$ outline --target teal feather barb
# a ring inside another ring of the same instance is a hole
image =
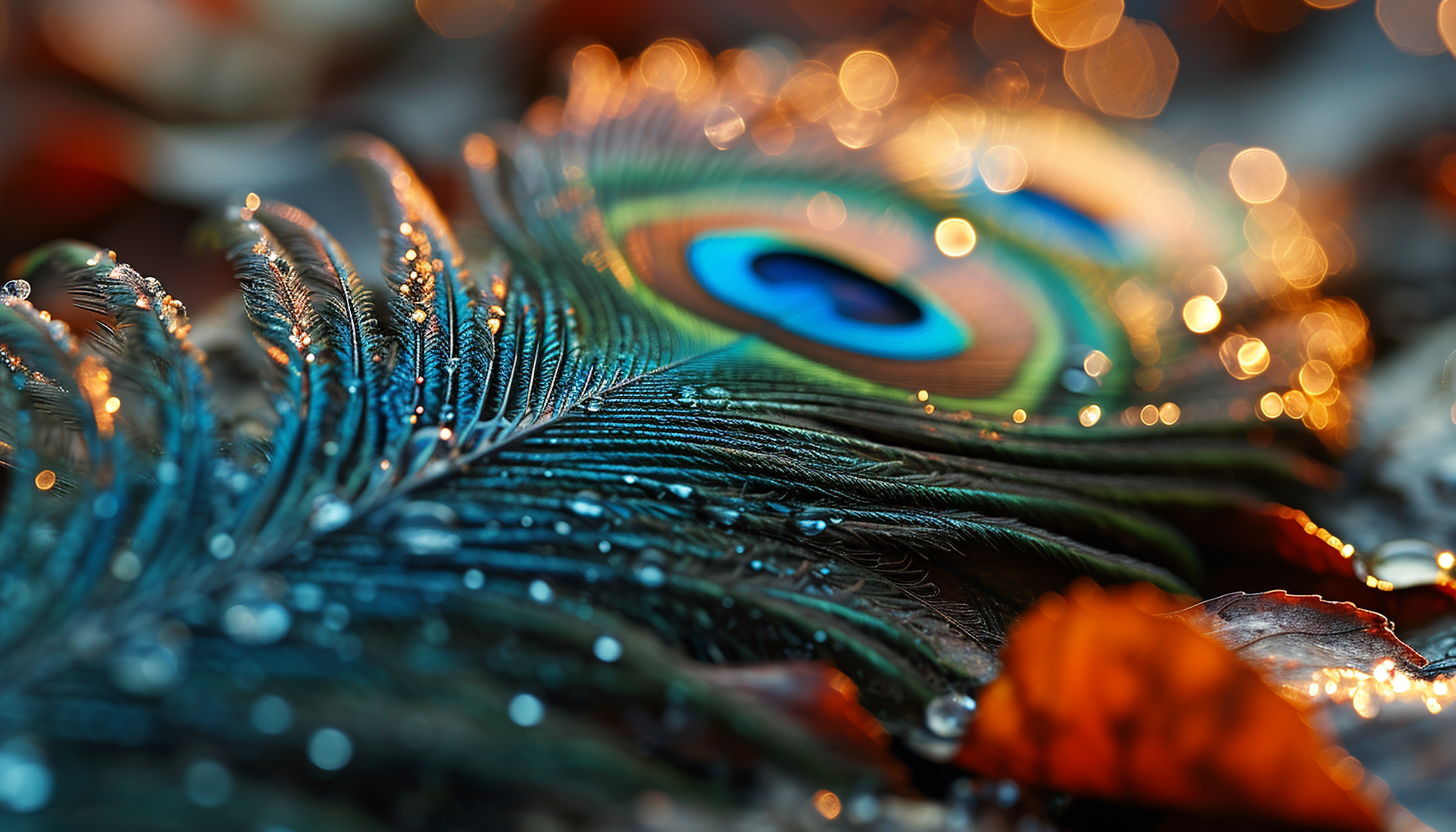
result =
[[[121,827],[360,828],[504,823],[534,812],[608,828],[634,799],[659,794],[710,814],[748,805],[776,813],[780,791],[875,796],[933,789],[949,740],[925,709],[987,682],[1008,623],[1037,597],[1082,575],[1193,594],[1223,567],[1208,525],[1265,511],[1271,490],[1294,493],[1325,478],[1320,449],[1296,428],[1272,450],[1250,446],[1248,430],[1267,431],[1221,352],[1234,335],[1285,361],[1294,312],[1231,288],[1217,342],[1200,340],[1164,309],[1180,289],[1136,277],[1167,267],[1147,244],[1076,212],[1054,188],[1011,204],[984,190],[931,192],[804,123],[793,153],[777,157],[703,129],[705,115],[735,104],[728,86],[696,101],[634,88],[637,102],[589,113],[575,87],[557,132],[469,139],[465,153],[490,239],[464,246],[406,161],[380,140],[353,137],[348,152],[369,190],[384,242],[384,292],[366,290],[342,247],[301,209],[249,196],[227,207],[213,229],[240,282],[267,404],[215,387],[181,304],[112,254],[80,243],[54,243],[17,267],[30,280],[61,272],[105,323],[84,341],[19,297],[0,305],[0,440],[5,462],[0,537],[0,735],[3,754],[45,773],[43,800],[0,797],[62,829],[104,812]],[[895,333],[933,314],[970,334],[928,358],[827,333]],[[792,241],[791,259],[690,262],[685,252],[706,233]],[[980,238],[964,259],[937,251],[934,228],[947,215],[969,218]],[[1306,295],[1334,327],[1349,325],[1352,307]],[[730,287],[751,285],[760,305],[739,305]],[[1058,236],[1069,211],[1079,232]]]

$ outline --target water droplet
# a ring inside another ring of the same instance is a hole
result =
[[[716,399],[726,399],[731,397],[730,391],[720,386],[708,386],[703,391],[704,395]]]
[[[634,573],[641,584],[647,587],[660,587],[665,581],[665,574],[660,566],[654,563],[641,564],[634,568]]]
[[[151,636],[137,636],[127,641],[112,657],[110,667],[111,680],[124,691],[141,696],[157,695],[171,688],[179,681],[185,670],[183,658],[177,651],[161,643]]]
[[[622,476],[622,480],[624,483],[630,485],[635,484],[640,480],[635,474],[626,474]]]
[[[813,638],[815,642],[820,643],[826,642],[828,637],[826,631],[822,630],[816,630],[813,634]]]
[[[484,575],[481,570],[472,568],[466,571],[463,576],[463,583],[466,588],[472,590],[477,590],[483,588],[485,581]]]
[[[528,592],[531,598],[539,603],[548,603],[552,601],[554,597],[554,593],[551,587],[543,580],[537,579],[532,581],[528,588]]]
[[[282,734],[291,726],[293,718],[293,709],[286,700],[276,695],[264,695],[255,701],[250,712],[250,718],[253,725],[259,732],[270,735]]]
[[[209,551],[212,556],[219,560],[224,560],[232,556],[236,550],[236,545],[231,536],[225,533],[219,533],[212,536],[208,545]]]
[[[708,513],[713,520],[719,524],[726,527],[735,525],[741,517],[741,513],[734,509],[721,506],[713,506],[708,508]]]
[[[588,413],[596,413],[601,411],[605,405],[605,402],[599,398],[591,398],[586,401],[584,408]]]
[[[287,609],[280,604],[269,601],[252,600],[233,604],[227,607],[222,617],[222,629],[237,643],[251,645],[265,645],[280,641],[288,632],[291,625],[291,616]]]
[[[123,550],[115,555],[110,566],[111,575],[117,580],[124,582],[129,582],[136,579],[141,573],[143,564],[138,556],[130,550]]]
[[[685,484],[670,484],[666,486],[667,490],[675,496],[682,499],[688,499],[693,495],[694,491],[693,487]]]
[[[601,540],[597,545],[598,552],[605,554],[611,551],[613,545],[607,540]]]
[[[13,739],[0,746],[0,805],[12,812],[27,813],[39,810],[48,803],[52,795],[54,784],[53,776],[37,746],[25,739]]]
[[[925,708],[926,726],[936,736],[953,739],[959,738],[965,734],[977,706],[976,699],[963,694],[949,693],[934,697]]]
[[[348,523],[352,515],[352,508],[346,503],[334,495],[323,495],[315,500],[313,511],[310,517],[310,526],[315,532],[324,533],[332,531],[341,527]]]
[[[580,491],[567,504],[567,509],[580,516],[590,518],[597,518],[603,514],[604,509],[599,501],[599,495],[590,491]]]
[[[995,787],[995,798],[997,803],[1003,807],[1008,808],[1016,803],[1020,797],[1020,787],[1014,780],[1006,779],[998,782]]]
[[[292,601],[294,607],[300,611],[311,612],[319,610],[322,606],[323,596],[322,589],[316,584],[308,582],[301,582],[291,587]]]
[[[678,401],[685,404],[695,404],[697,398],[698,392],[696,388],[689,385],[684,385],[679,388],[677,396]]]
[[[188,798],[197,805],[206,808],[216,808],[227,802],[233,790],[233,780],[227,768],[217,761],[205,759],[192,763],[187,769],[184,780],[184,787]]]
[[[1371,585],[1381,584],[1385,588],[1403,589],[1412,587],[1434,585],[1440,582],[1446,574],[1437,558],[1447,551],[1427,541],[1416,539],[1398,539],[1381,544],[1369,552],[1359,554],[1355,557],[1353,565],[1357,578]]]
[[[320,769],[331,771],[342,769],[351,759],[353,750],[351,741],[347,735],[338,729],[327,727],[320,729],[313,734],[308,742],[307,753],[309,760]]]
[[[512,698],[508,706],[508,715],[512,722],[522,727],[531,727],[540,723],[544,717],[544,704],[536,697],[527,693],[521,693]]]
[[[603,635],[596,639],[593,646],[593,654],[601,661],[610,663],[615,662],[621,657],[623,650],[621,643],[611,636]]]
[[[521,517],[520,522],[521,527],[526,528],[531,528],[534,524],[534,518],[529,515],[525,515]]]
[[[565,536],[570,535],[572,531],[570,524],[563,520],[558,520],[553,525],[553,529],[558,535]]]
[[[460,536],[447,530],[436,528],[414,527],[394,528],[390,534],[390,539],[408,553],[421,556],[450,554],[458,550],[461,544]]]
[[[823,519],[806,519],[797,521],[796,525],[800,532],[807,536],[815,536],[822,532],[826,529],[828,524]]]
[[[156,476],[159,484],[166,485],[172,485],[176,483],[180,476],[180,468],[175,461],[168,459],[163,459],[157,463]]]
[[[14,302],[25,301],[30,296],[32,289],[31,284],[23,279],[15,279],[5,282],[0,288],[0,301],[8,305]]]

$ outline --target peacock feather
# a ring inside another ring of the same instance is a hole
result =
[[[941,789],[965,699],[994,677],[1008,624],[1038,597],[1081,576],[1198,596],[1283,545],[1351,553],[1300,514],[1271,504],[1330,482],[1326,448],[1349,443],[1348,385],[1366,358],[1364,320],[1353,303],[1322,297],[1287,242],[1298,215],[1266,220],[1268,246],[1248,249],[1233,212],[1116,138],[1066,113],[990,113],[970,98],[917,95],[907,66],[893,108],[820,101],[824,65],[808,60],[775,86],[752,80],[750,52],[711,61],[693,44],[669,40],[624,63],[597,46],[579,54],[569,96],[534,106],[521,128],[467,138],[464,155],[479,210],[455,230],[404,158],[376,138],[344,142],[378,219],[387,288],[366,289],[342,246],[302,210],[250,194],[223,209],[208,231],[233,266],[248,324],[209,332],[205,357],[182,305],[112,252],[61,241],[19,263],[16,280],[66,278],[104,323],[84,339],[13,292],[0,310],[0,446],[4,452],[0,573],[0,723],[0,769],[24,785],[0,794],[38,828],[487,828],[545,822],[647,828],[664,800],[713,818],[748,805],[782,828],[801,823],[802,796],[824,789],[862,800]],[[1148,194],[1181,194],[1169,239],[1147,230]],[[1267,386],[1318,362],[1324,385]]]

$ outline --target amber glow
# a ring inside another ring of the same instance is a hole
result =
[[[1438,8],[1437,23],[1439,33],[1443,43],[1448,51],[1456,57],[1456,0],[1443,0]]]
[[[1018,189],[1025,183],[1029,171],[1026,158],[1018,148],[1010,145],[998,145],[987,149],[983,155],[979,164],[979,170],[987,188],[997,193],[1009,193]]]
[[[1259,411],[1261,416],[1266,419],[1273,419],[1278,417],[1284,413],[1284,405],[1283,398],[1276,392],[1268,392],[1262,396],[1259,402]]]
[[[1078,420],[1083,427],[1090,427],[1096,424],[1100,420],[1102,413],[1100,406],[1096,404],[1091,404],[1084,407],[1079,411]]]
[[[1107,115],[1129,118],[1149,118],[1161,112],[1169,97],[1177,74],[1178,57],[1166,34],[1156,24],[1123,18],[1109,36],[1086,48],[1069,51],[1064,59],[1063,74],[1069,86],[1088,105]]]
[[[1380,26],[1392,43],[1401,50],[1416,55],[1435,55],[1447,48],[1443,40],[1446,32],[1440,27],[1438,9],[1442,0],[1375,0],[1375,14]]]
[[[1084,358],[1083,365],[1084,372],[1094,378],[1100,378],[1108,374],[1112,369],[1113,365],[1111,360],[1106,354],[1099,350],[1093,350]]]
[[[865,110],[873,110],[885,107],[893,100],[898,87],[898,76],[893,64],[888,57],[877,51],[865,50],[851,54],[842,64],[838,74],[838,82],[845,98],[854,107]]]
[[[44,469],[37,474],[34,479],[34,483],[37,489],[44,491],[53,488],[57,479],[55,472],[49,469]]]
[[[721,150],[726,149],[746,131],[746,122],[731,105],[722,105],[710,113],[704,122],[704,134],[712,145]]]
[[[968,221],[960,218],[947,218],[938,224],[934,233],[936,245],[942,253],[949,257],[963,257],[974,249],[977,239],[975,230]]]
[[[1247,203],[1267,203],[1278,197],[1287,183],[1287,173],[1281,159],[1273,151],[1263,148],[1249,148],[1237,154],[1230,165],[1229,178],[1238,196]]]
[[[1217,304],[1212,298],[1205,295],[1198,295],[1186,302],[1182,312],[1183,319],[1189,330],[1195,333],[1208,333],[1217,327],[1221,319],[1221,313]]]
[[[1109,38],[1118,24],[1124,9],[1123,0],[1032,0],[1031,17],[1036,28],[1048,42],[1063,49],[1072,50],[1084,49]]]
[[[806,211],[809,222],[817,228],[824,230],[833,230],[840,227],[845,222],[847,215],[845,203],[836,195],[825,190],[816,194],[809,200]]]
[[[514,4],[505,0],[416,0],[414,8],[427,25],[439,35],[449,38],[472,38],[494,31],[504,23]]]
[[[497,164],[498,152],[495,141],[488,136],[480,133],[472,133],[463,144],[463,157],[467,164],[477,170],[484,172],[493,170]]]
[[[841,812],[841,801],[835,793],[827,790],[820,790],[812,797],[812,803],[816,811],[826,819],[833,820],[838,817]]]

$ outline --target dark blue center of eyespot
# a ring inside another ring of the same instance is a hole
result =
[[[900,291],[841,264],[807,253],[781,251],[760,254],[751,261],[751,270],[770,285],[781,286],[796,284],[813,289],[827,297],[837,314],[851,320],[875,324],[893,325],[914,323],[924,317],[919,305]]]
[[[738,229],[700,234],[688,246],[684,255],[691,272],[703,289],[719,302],[777,326],[782,330],[829,347],[873,357],[910,361],[934,360],[960,354],[971,345],[972,332],[956,315],[913,281],[896,275],[880,280],[863,271],[824,256],[769,229]]]

